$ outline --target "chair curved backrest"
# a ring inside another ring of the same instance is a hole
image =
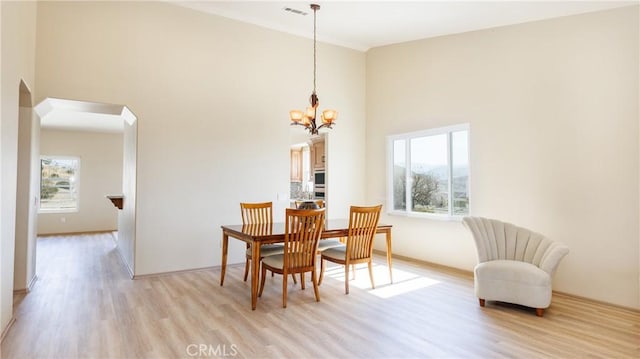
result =
[[[569,251],[568,247],[562,243],[553,241],[540,234],[515,225],[497,220],[480,217],[463,217],[463,223],[471,232],[475,241],[479,262],[485,262],[495,260],[513,260],[532,263],[552,275],[560,261]]]
[[[284,253],[283,268],[287,271],[290,269],[298,269],[314,267],[315,263],[317,247],[324,225],[324,221],[325,209],[305,210],[292,209],[286,208]]]
[[[346,243],[346,250],[347,260],[357,260],[371,257],[373,249],[373,241],[379,220],[382,204],[376,206],[366,207],[350,206],[350,215],[348,235]]]

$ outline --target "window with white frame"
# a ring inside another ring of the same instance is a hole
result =
[[[40,212],[74,212],[78,210],[79,198],[79,181],[80,159],[76,157],[54,156],[41,156],[41,177]]]
[[[388,158],[387,164],[388,186],[388,212],[398,214],[420,214],[446,217],[467,215],[469,207],[469,128],[468,124],[459,125],[422,131],[399,135],[387,136]]]

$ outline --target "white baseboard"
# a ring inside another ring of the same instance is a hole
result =
[[[12,317],[7,325],[3,330],[1,335],[0,336],[0,343],[4,340],[9,331],[15,322],[16,321],[15,317]]]

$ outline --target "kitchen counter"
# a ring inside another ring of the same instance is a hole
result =
[[[315,198],[311,199],[291,199],[290,202],[290,208],[297,208],[296,203],[296,202],[313,201],[322,201],[323,205],[322,207],[324,207],[324,203],[325,203],[324,199],[318,198]]]

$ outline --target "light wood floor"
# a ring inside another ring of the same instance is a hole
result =
[[[2,344],[2,358],[196,358],[201,344],[205,350],[200,357],[233,356],[240,358],[268,357],[317,358],[387,358],[391,357],[520,358],[640,358],[640,313],[562,295],[554,295],[552,305],[541,319],[531,309],[491,302],[481,309],[473,293],[472,278],[466,274],[399,260],[394,261],[394,285],[389,285],[385,261],[381,256],[376,262],[377,290],[370,290],[366,266],[360,269],[348,295],[344,295],[342,267],[330,268],[320,289],[321,301],[316,303],[310,283],[304,291],[290,283],[287,309],[281,307],[281,277],[268,278],[256,311],[250,310],[250,287],[242,280],[243,266],[229,267],[224,287],[219,286],[220,270],[184,273],[130,281],[109,234],[45,237],[38,240],[38,281],[29,295],[17,296],[15,314],[17,320]]]

